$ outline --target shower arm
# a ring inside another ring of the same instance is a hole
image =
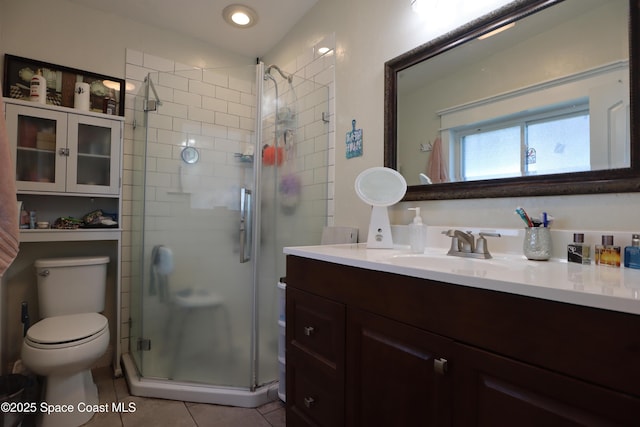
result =
[[[264,74],[271,75],[271,70],[274,69],[285,79],[291,84],[293,79],[293,75],[284,73],[277,65],[272,65],[268,66]]]
[[[146,89],[146,98],[144,101],[144,112],[152,111],[156,111],[158,105],[159,106],[163,104],[159,97],[152,80],[149,75],[145,77]],[[149,100],[149,88],[152,91],[155,98],[155,100]]]

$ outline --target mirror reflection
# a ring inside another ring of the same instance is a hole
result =
[[[397,144],[395,168],[403,175],[410,186],[525,177],[630,168],[631,164],[630,134],[629,23],[629,4],[627,0],[566,0],[505,26],[498,31],[474,38],[452,49],[397,72],[397,122],[394,127]]]

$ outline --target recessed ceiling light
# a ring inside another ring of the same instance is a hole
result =
[[[224,8],[222,14],[225,21],[231,25],[240,28],[247,28],[253,26],[257,22],[258,18],[257,14],[254,10],[247,6],[238,4],[233,4]]]

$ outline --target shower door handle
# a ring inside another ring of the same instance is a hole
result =
[[[240,201],[240,229],[239,227],[240,235],[240,263],[245,263],[250,261],[250,238],[252,229],[251,224],[252,219],[251,216],[251,201],[252,195],[251,190],[245,188],[241,188]]]

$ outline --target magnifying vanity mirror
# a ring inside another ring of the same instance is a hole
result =
[[[400,171],[409,185],[404,200],[416,200],[553,195],[640,191],[640,153],[638,135],[640,120],[635,98],[640,91],[636,60],[640,55],[639,4],[630,0],[523,0],[513,2],[494,12],[387,62],[385,68],[385,166]],[[425,174],[433,183],[425,184]]]
[[[367,245],[368,248],[393,248],[393,243],[387,207],[399,202],[404,197],[407,187],[406,181],[402,175],[396,171],[392,169],[384,167],[374,167],[362,171],[357,177],[355,181],[355,191],[362,201],[372,206]]]

